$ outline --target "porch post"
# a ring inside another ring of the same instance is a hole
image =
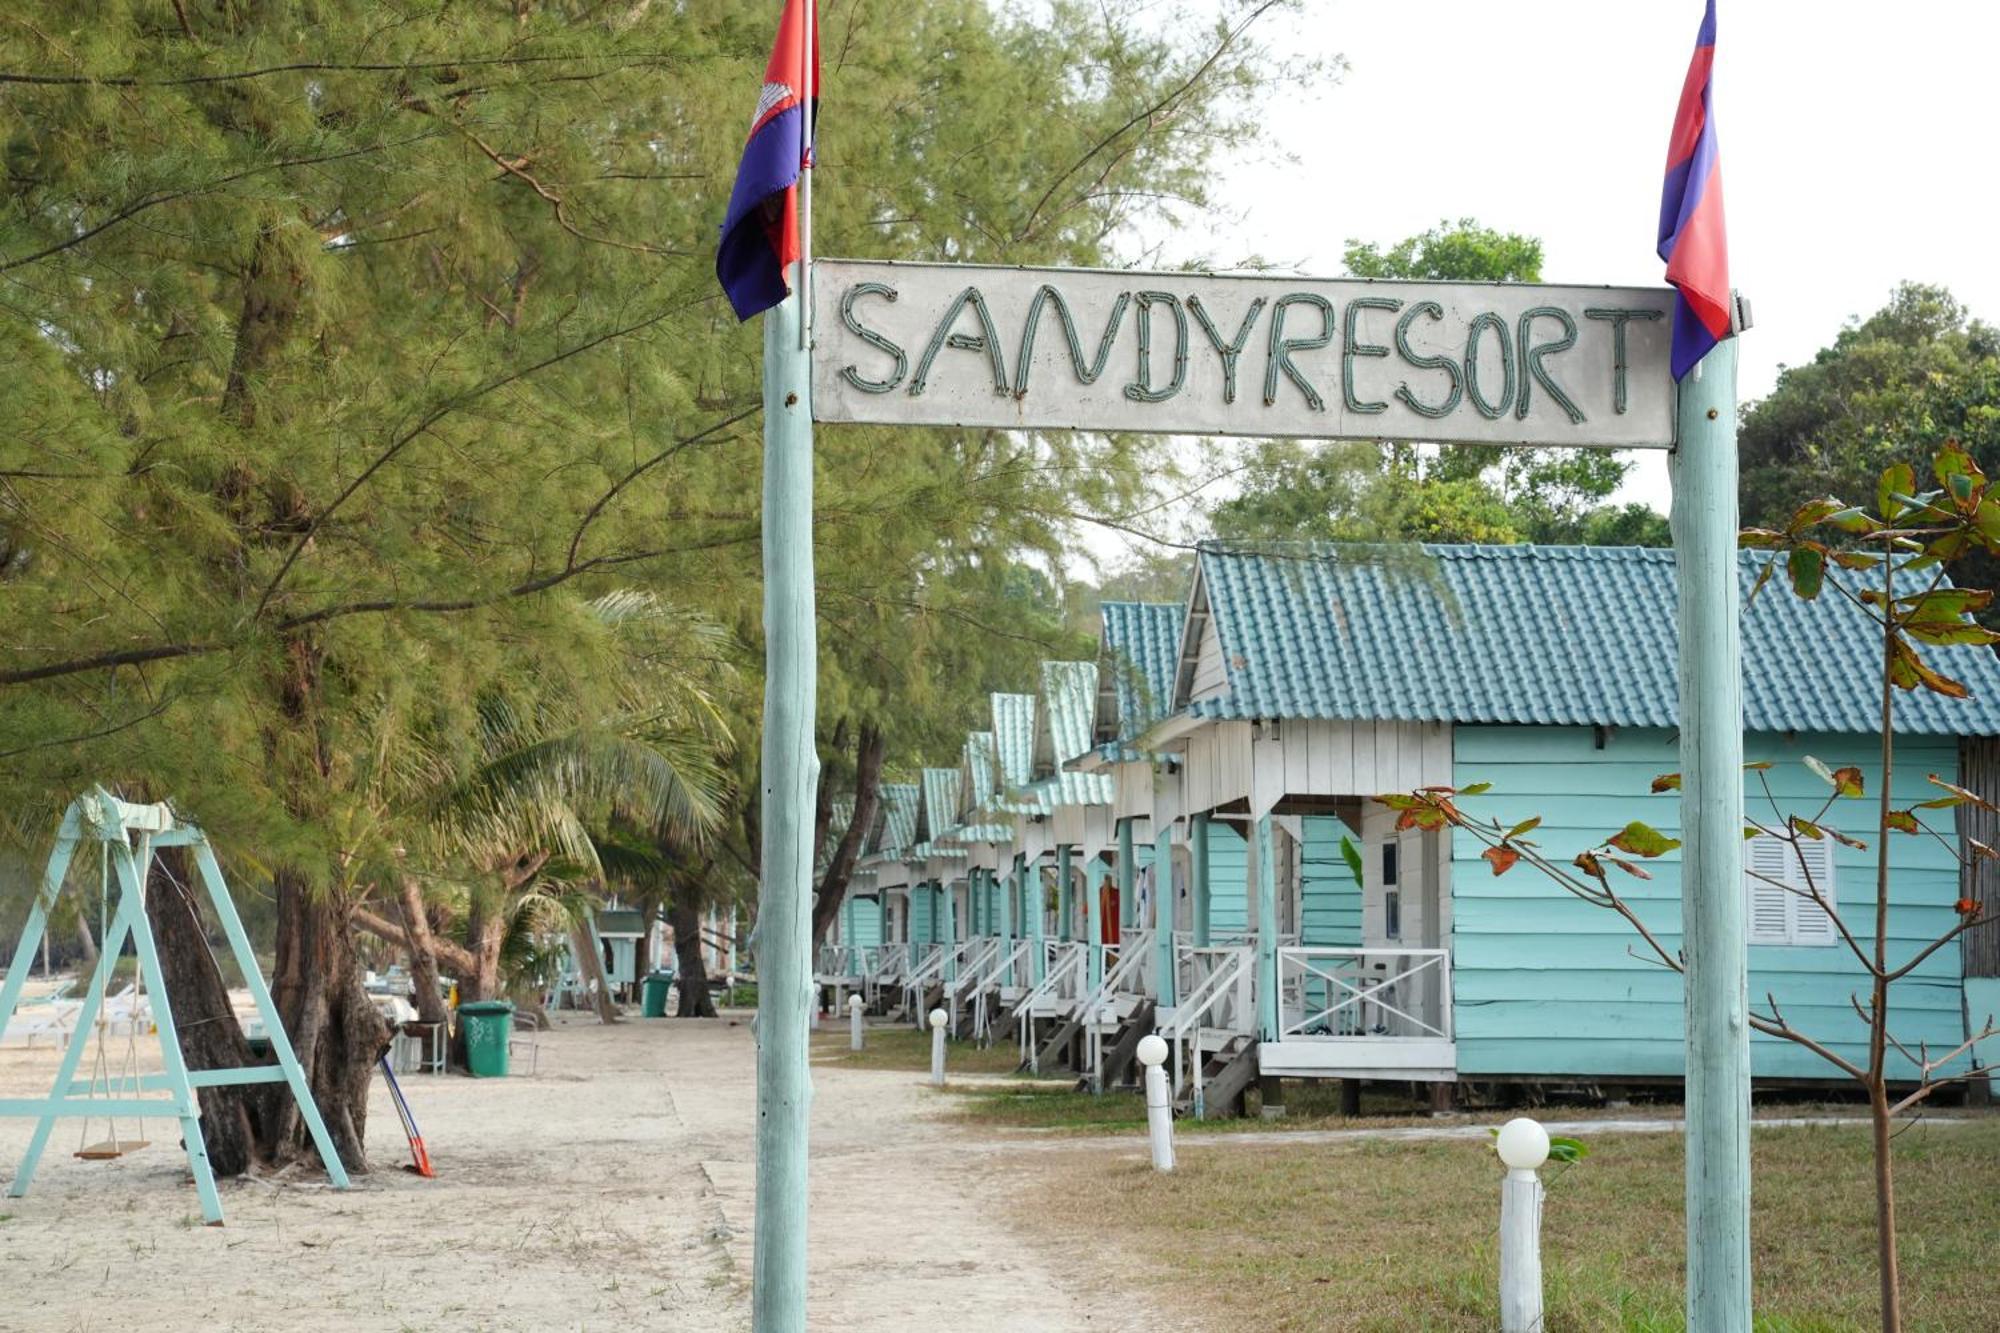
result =
[[[1019,874],[1018,869],[1021,858],[1017,856],[1009,867],[1009,874],[999,883],[999,933],[1009,948],[1015,937],[1015,896],[1018,888]]]
[[[1267,813],[1256,818],[1253,853],[1256,912],[1256,979],[1261,1040],[1276,1041],[1279,1034],[1279,1010],[1277,953],[1278,943],[1275,876],[1275,847],[1273,817]]]
[[[1117,863],[1117,882],[1119,898],[1119,924],[1121,936],[1133,927],[1135,919],[1136,874],[1134,821],[1129,817],[1118,822]]]
[[[955,892],[949,879],[941,880],[941,904],[940,909],[943,920],[943,940],[946,950],[942,973],[943,980],[950,982],[956,981],[957,973],[955,953],[958,936],[956,913]]]
[[[1045,979],[1047,961],[1045,944],[1046,940],[1045,898],[1035,860],[1024,858],[1022,881],[1023,908],[1032,942],[1031,955],[1033,982],[1038,985]]]
[[[1171,855],[1172,839],[1171,823],[1165,823],[1156,832],[1154,859],[1153,925],[1155,930],[1156,966],[1156,1001],[1159,1006],[1170,1007],[1177,1003],[1174,937],[1175,902]]]
[[[1211,945],[1209,834],[1209,814],[1203,812],[1193,815],[1190,826],[1192,931],[1194,945],[1200,949]]]
[[[1721,341],[1679,386],[1677,446],[1669,460],[1674,497],[1671,520],[1678,574],[1682,858],[1687,1041],[1686,1122],[1687,1324],[1717,1333],[1747,1333],[1751,1322],[1749,1113],[1751,1068],[1747,1008],[1746,905],[1741,876],[1743,798],[1740,640],[1737,535],[1736,341]]]
[[[1068,942],[1072,935],[1073,898],[1072,871],[1072,847],[1066,844],[1058,847],[1057,940]]]
[[[1092,857],[1086,865],[1083,893],[1088,986],[1093,992],[1102,984],[1104,973],[1103,918],[1100,885],[1105,875],[1105,866],[1102,857]]]

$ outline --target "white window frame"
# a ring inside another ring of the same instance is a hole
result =
[[[1802,837],[1797,847],[1774,835],[1759,832],[1745,839],[1743,850],[1747,940],[1750,945],[1793,947],[1829,947],[1839,942],[1838,931],[1827,911],[1809,897],[1808,880],[1800,859],[1802,853],[1811,871],[1811,885],[1831,907],[1838,910],[1834,850],[1836,843],[1830,832],[1817,840]],[[1781,880],[1783,888],[1768,881]]]

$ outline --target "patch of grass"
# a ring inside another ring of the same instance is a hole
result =
[[[969,1124],[1062,1132],[1091,1133],[1143,1132],[1146,1122],[1144,1099],[1134,1090],[1112,1090],[1100,1096],[1046,1084],[962,1089],[954,1117]],[[1245,1117],[1183,1118],[1176,1122],[1176,1132],[1205,1134],[1282,1130],[1301,1130],[1417,1124],[1430,1105],[1372,1085],[1364,1089],[1361,1117],[1341,1117],[1339,1083],[1331,1081],[1302,1081],[1286,1084],[1284,1118],[1264,1120],[1255,1091],[1248,1098],[1249,1113]]]
[[[849,1039],[844,1027],[839,1033],[820,1032],[812,1044],[814,1062],[860,1069],[894,1070],[929,1073],[932,1041],[928,1032],[900,1024],[868,1028],[863,1052],[849,1051]],[[1019,1063],[1018,1051],[1010,1044],[998,1044],[984,1049],[972,1042],[948,1041],[946,1060],[947,1078],[952,1074],[1014,1074]]]
[[[1497,1320],[1498,1164],[1484,1142],[1357,1142],[1193,1148],[1172,1175],[1156,1174],[1130,1154],[1066,1153],[1022,1167],[1042,1174],[1019,1196],[1025,1224],[1080,1244],[1114,1245],[1205,1309],[1219,1327],[1395,1333],[1492,1329]],[[1678,1333],[1682,1330],[1683,1140],[1679,1135],[1607,1134],[1588,1139],[1592,1155],[1576,1166],[1549,1170],[1543,1237],[1549,1332]],[[1753,1256],[1761,1333],[1842,1333],[1876,1327],[1872,1184],[1865,1127],[1762,1129],[1753,1133]],[[1896,1140],[1906,1327],[1928,1333],[2000,1327],[2000,1288],[1992,1278],[1992,1238],[2000,1233],[2000,1117],[1965,1125],[1915,1127]]]

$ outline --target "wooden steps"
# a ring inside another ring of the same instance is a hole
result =
[[[1245,1092],[1259,1077],[1258,1042],[1245,1034],[1233,1037],[1221,1048],[1210,1055],[1202,1070],[1204,1117],[1243,1114]],[[1178,1110],[1192,1110],[1192,1085],[1178,1102]]]

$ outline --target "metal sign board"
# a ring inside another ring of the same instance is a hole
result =
[[[820,260],[814,266],[814,417],[820,421],[1250,436],[1379,439],[1526,445],[1667,449],[1675,440],[1675,388],[1669,372],[1672,290],[1539,285],[1326,280],[1295,277]]]

